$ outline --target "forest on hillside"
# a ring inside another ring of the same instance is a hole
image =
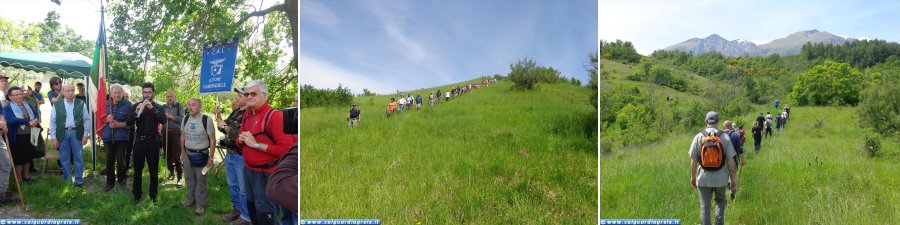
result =
[[[866,40],[838,45],[806,43],[798,55],[782,56],[777,54],[753,57],[727,57],[715,52],[693,55],[687,52],[658,50],[647,56],[637,53],[632,42],[620,40],[609,42],[600,40],[600,109],[601,150],[605,152],[658,140],[670,133],[698,129],[702,124],[702,115],[711,110],[730,117],[736,117],[749,112],[753,105],[771,105],[775,98],[791,106],[838,106],[855,107],[861,126],[882,137],[896,135],[900,127],[900,44],[881,40]],[[749,124],[739,120],[739,124]]]

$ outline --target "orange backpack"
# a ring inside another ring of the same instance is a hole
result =
[[[716,131],[711,134],[705,130],[702,132],[703,136],[700,147],[700,166],[705,170],[712,171],[716,171],[720,169],[725,165],[726,159],[725,149],[721,139],[718,135]]]

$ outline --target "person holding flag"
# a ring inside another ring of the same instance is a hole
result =
[[[121,86],[117,85],[112,85],[111,90],[111,102],[106,105],[107,111],[111,113],[100,119],[106,120],[107,124],[103,127],[102,136],[107,155],[106,164],[106,175],[107,179],[104,191],[110,191],[118,181],[119,190],[125,190],[127,174],[127,166],[126,162],[127,146],[131,144],[128,140],[129,133],[126,129],[126,121],[132,105],[131,102],[123,98],[123,90]]]

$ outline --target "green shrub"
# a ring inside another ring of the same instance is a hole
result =
[[[879,151],[881,146],[880,137],[878,134],[870,134],[865,137],[864,146],[864,153],[869,157],[875,157],[878,152]]]
[[[825,61],[825,63],[814,67],[804,72],[798,76],[792,91],[789,95],[790,100],[801,105],[844,105],[846,104],[855,105],[859,102],[860,96],[860,92],[863,87],[863,76],[861,72],[853,68],[848,63],[839,63],[831,61]]]
[[[877,85],[872,85],[863,92],[861,101],[858,107],[858,118],[861,125],[865,127],[869,127],[879,131],[882,135],[887,136],[900,131],[900,107],[897,106],[900,104],[900,84],[892,80],[886,80]]]
[[[328,106],[341,105],[346,106],[351,104],[353,96],[349,89],[340,85],[335,89],[319,89],[307,84],[300,87],[299,89],[300,95],[299,108],[303,109],[304,108],[324,106]]]

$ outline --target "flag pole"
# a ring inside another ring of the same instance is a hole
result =
[[[92,165],[92,169],[94,174],[96,175],[96,119],[93,110],[89,110],[91,118],[91,143]],[[90,91],[85,91],[85,103],[86,107],[90,108],[91,100]],[[85,75],[84,78],[85,83],[88,83],[90,81],[88,75]]]

